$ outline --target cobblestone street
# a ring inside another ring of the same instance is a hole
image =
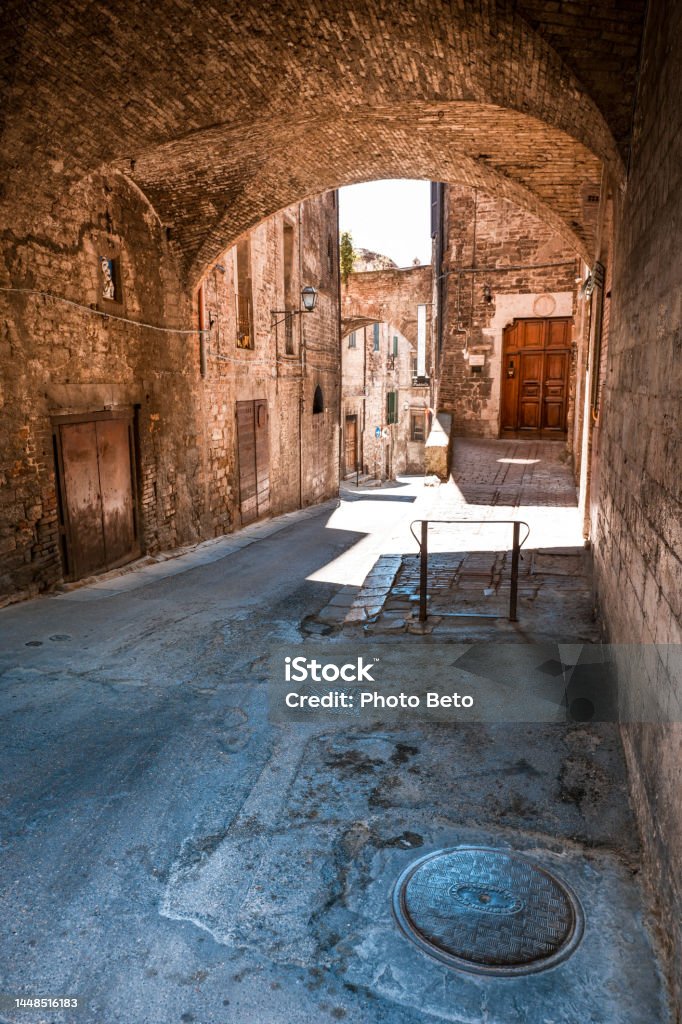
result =
[[[484,441],[458,438],[455,442],[452,478],[445,484],[424,488],[413,508],[414,521],[429,519],[428,624],[425,629],[436,637],[449,636],[457,640],[495,638],[534,640],[558,638],[576,642],[592,642],[600,638],[593,612],[590,559],[582,541],[574,480],[562,445],[552,442]],[[356,596],[346,621],[348,627],[362,625],[368,633],[424,632],[416,619],[419,597],[420,561],[414,540],[406,528],[402,551],[394,541],[374,566],[363,588]],[[508,623],[512,532],[511,519],[528,523],[529,533],[519,562],[518,623]]]

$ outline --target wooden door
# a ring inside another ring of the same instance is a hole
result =
[[[518,320],[504,331],[503,345],[501,411],[500,430],[501,436],[561,438],[566,434],[566,427],[570,363],[570,319],[566,318]]]
[[[344,439],[345,473],[348,474],[356,472],[357,466],[357,415],[345,417],[345,434]]]
[[[75,579],[124,564],[139,554],[135,515],[135,487],[132,438],[132,419],[128,417],[102,417],[98,419],[59,423],[56,428],[57,460],[66,574]]]
[[[269,435],[267,402],[263,400],[236,402],[240,505],[241,521],[243,525],[255,520],[270,510],[269,461]]]
[[[543,357],[543,351],[537,352],[520,352],[519,357],[519,390],[517,420],[517,428],[520,432],[529,431],[538,431],[542,424],[542,407]]]
[[[63,468],[63,481],[69,572],[74,579],[78,579],[106,565],[102,516],[102,509],[97,451],[96,427],[94,422],[75,423],[60,427]]]

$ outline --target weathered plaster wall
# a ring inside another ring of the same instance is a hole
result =
[[[682,995],[682,672],[682,409],[682,265],[680,261],[682,210],[682,63],[682,6],[669,2],[651,5],[646,33],[631,166],[626,192],[615,218],[616,231],[607,374],[593,453],[599,469],[593,518],[593,536],[600,603],[612,642],[642,646],[623,649],[620,661],[623,703],[630,722],[623,728],[632,777],[634,798],[649,859],[649,876],[657,891],[664,919],[663,935],[669,951],[678,989]]]

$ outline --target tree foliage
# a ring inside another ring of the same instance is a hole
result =
[[[343,231],[340,237],[340,268],[341,278],[344,284],[347,284],[349,277],[353,270],[355,255],[353,244],[352,236],[349,231]]]

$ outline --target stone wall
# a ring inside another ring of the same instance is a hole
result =
[[[268,402],[270,429],[270,509],[275,514],[325,499],[338,491],[340,374],[339,339],[339,307],[336,194],[328,193],[275,214],[249,233],[254,325],[254,348],[244,349],[237,347],[237,246],[225,251],[204,277],[201,299],[208,331],[205,380],[202,387],[207,418],[208,472],[208,496],[212,531],[218,534],[240,523],[235,402],[262,399]],[[315,311],[288,318],[283,310],[301,306],[301,288],[310,283],[319,291]],[[290,294],[285,297],[283,235],[285,223],[293,240]],[[313,400],[317,385],[321,388],[325,411],[313,415]],[[291,331],[291,352],[287,353],[287,326]]]
[[[209,335],[206,377],[202,377],[196,300],[183,284],[169,234],[138,189],[118,172],[91,176],[63,196],[39,234],[10,235],[3,249],[1,275],[3,290],[0,344],[4,375],[0,397],[0,434],[3,460],[0,472],[0,601],[34,595],[57,584],[64,576],[53,432],[56,417],[126,411],[134,417],[137,472],[136,519],[140,551],[152,553],[219,534],[238,526],[234,427],[236,398],[268,397],[271,416],[271,472],[273,512],[315,502],[335,492],[338,481],[339,335],[337,217],[334,193],[288,211],[298,228],[295,290],[297,306],[303,279],[320,289],[316,313],[295,318],[305,342],[296,359],[275,359],[276,332],[271,328],[271,310],[283,306],[281,216],[253,230],[255,351],[234,352],[234,309],[229,308],[231,254],[208,273],[214,290],[223,281],[225,307]],[[100,257],[115,260],[116,302],[105,299]],[[324,412],[312,416],[313,394],[318,383],[324,396]]]
[[[580,266],[576,253],[549,226],[512,203],[463,186],[447,185],[444,190],[445,249],[441,271],[445,276],[443,326],[443,351],[440,363],[437,408],[451,414],[454,433],[470,436],[498,437],[499,427],[503,329],[515,319],[539,316],[572,316],[575,311],[575,278]],[[516,268],[559,262],[563,266],[501,272],[495,268]],[[479,370],[470,365],[469,354],[484,355],[486,364]],[[568,417],[572,423],[572,403]]]
[[[632,645],[621,650],[620,665],[624,707],[629,721],[623,729],[649,870],[663,914],[663,936],[670,954],[678,991],[682,995],[682,801],[680,784],[682,759],[682,665],[680,657],[682,634],[682,413],[680,403],[682,379],[682,268],[680,257],[682,206],[682,133],[680,129],[681,91],[682,7],[672,2],[651,5],[645,40],[628,187],[615,215],[615,257],[611,295],[608,364],[593,452],[598,471],[592,528],[599,599],[612,643]]]
[[[3,458],[0,495],[0,595],[28,596],[51,586],[62,577],[51,417],[108,409],[135,409],[140,463],[139,495],[143,549],[153,551],[198,539],[202,534],[202,436],[197,416],[198,334],[166,333],[122,322],[118,317],[184,330],[193,328],[192,306],[180,283],[165,231],[142,195],[119,174],[94,175],[65,195],[40,233],[14,239],[4,250],[2,280],[31,292],[0,293],[3,302],[2,339],[3,388],[0,418]],[[100,258],[103,254],[119,260],[121,304],[107,304],[102,297]],[[106,309],[112,316],[96,315]]]
[[[413,386],[413,374],[417,351],[417,305],[427,304],[426,371],[432,375],[434,366],[432,333],[430,327],[432,272],[430,266],[354,272],[342,290],[342,328],[344,335],[342,350],[342,369],[344,416],[357,415],[360,434],[360,459],[362,471],[379,479],[424,471],[424,442],[413,440],[411,427],[412,413],[424,414],[426,424],[432,403],[431,384]],[[397,422],[387,423],[387,394],[395,391]],[[355,337],[355,345],[348,345],[352,333]],[[377,336],[378,350],[373,342]],[[392,355],[397,344],[397,356]]]

